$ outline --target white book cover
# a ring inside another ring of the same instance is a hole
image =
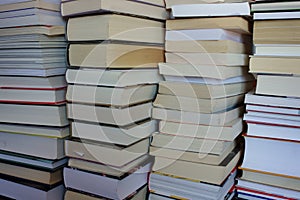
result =
[[[296,11],[292,12],[268,12],[258,13],[254,13],[253,19],[256,20],[271,20],[292,19],[299,19],[300,17],[300,13],[299,11]]]

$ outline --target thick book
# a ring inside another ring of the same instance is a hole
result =
[[[167,94],[171,95],[188,97],[197,98],[220,98],[232,96],[246,93],[252,89],[254,85],[253,80],[252,82],[251,79],[247,82],[244,82],[224,84],[203,84],[183,82],[167,81],[163,81],[159,83],[159,88],[158,93],[161,94]]]
[[[187,77],[200,77],[204,78],[221,79],[227,79],[240,76],[248,75],[248,69],[247,67],[239,66],[224,66],[208,65],[189,63],[160,63],[158,64],[159,68],[159,71],[163,76],[168,75],[168,76]]]
[[[214,40],[209,41],[199,40],[184,40],[180,41],[172,40],[168,40],[166,41],[165,42],[165,50],[168,52],[176,52],[197,53],[229,53],[246,54],[250,54],[251,46],[243,43],[237,42],[230,40],[220,40],[212,41]]]
[[[210,165],[219,165],[228,155],[236,146],[235,142],[230,144],[221,154],[214,154],[206,153],[194,152],[182,150],[171,149],[162,147],[158,147],[150,146],[150,150],[149,154],[153,156],[163,157],[172,159],[185,161],[195,163],[202,163]]]
[[[22,179],[32,181],[39,183],[49,185],[53,185],[62,182],[62,172],[63,172],[62,168],[58,169],[54,171],[50,171],[42,169],[35,168],[23,166],[19,164],[19,165],[12,163],[5,162],[1,162],[0,165],[0,173],[9,176],[11,176]]]
[[[234,108],[227,110],[223,112],[204,114],[206,113],[192,112],[190,112],[175,110],[160,108],[154,107],[152,111],[152,118],[160,120],[175,122],[181,123],[194,124],[217,126],[221,126],[234,120],[238,118],[243,115],[244,111],[243,107],[242,106],[240,107]]]
[[[96,105],[113,106],[127,106],[141,103],[148,102],[153,100],[156,94],[157,90],[157,85],[152,85],[140,85],[121,88],[113,87],[90,86],[82,85],[68,85],[68,88],[66,96],[67,101],[75,103],[84,103]],[[1,89],[0,92],[1,95]]]
[[[250,35],[245,35],[231,31],[226,30],[219,28],[213,28],[211,29],[199,29],[179,30],[170,30],[166,31],[166,41],[188,41],[193,40],[206,41],[225,40],[229,40],[241,43],[249,43],[250,39]]]
[[[248,129],[247,131],[247,135],[251,136],[264,137],[270,138],[285,139],[289,140],[300,141],[299,128],[293,127],[287,127],[283,125],[281,126],[276,124],[276,125],[260,123],[261,122],[248,122],[247,125]]]
[[[43,88],[47,89],[47,88],[51,89],[58,88],[62,88],[67,86],[67,84],[64,76],[43,77],[21,76],[0,76],[0,87],[3,88]]]
[[[56,88],[52,89],[38,88],[10,88],[0,87],[0,102],[9,103],[21,103],[42,104],[47,104],[52,105],[64,103],[66,102],[66,88]]]
[[[66,165],[67,165],[68,161],[68,159],[66,158],[55,160],[46,159],[22,154],[14,153],[6,151],[0,151],[0,160],[3,162],[7,162],[19,165],[41,169],[48,171],[53,171],[57,169],[61,168]]]
[[[191,17],[206,17],[233,16],[250,16],[250,6],[248,2],[243,2],[239,3],[223,3],[201,4],[196,4],[190,3],[192,4],[176,5],[172,6],[172,16],[176,18]]]
[[[149,188],[152,193],[158,194],[169,197],[176,197],[179,199],[224,199],[224,198],[234,184],[234,180],[236,172],[230,174],[228,178],[226,179],[222,185],[213,185],[200,182],[196,182],[180,178],[174,177],[172,175],[156,173],[151,173],[149,180]]]
[[[107,176],[100,174],[92,173],[78,169],[64,168],[64,181],[67,188],[69,188],[100,196],[107,198],[114,199],[124,199],[133,194],[137,190],[143,187],[147,182],[148,174],[151,170],[152,162],[148,162],[145,166],[137,166],[137,170],[130,174],[122,178],[116,178]]]
[[[41,34],[51,36],[55,36],[62,35],[65,33],[65,29],[64,26],[46,26],[39,25],[35,26],[29,26],[17,27],[5,28],[1,29],[0,37],[1,36],[13,36],[18,35],[35,34]]]
[[[152,133],[155,132],[157,125],[155,120],[148,120],[122,127],[102,125],[96,123],[92,123],[82,122],[78,121],[72,122],[72,137],[97,141],[115,144],[118,145],[125,145],[127,146],[139,141],[140,140],[151,136]]]
[[[254,47],[254,55],[257,56],[276,57],[282,57],[280,58],[287,57],[291,57],[289,58],[295,57],[299,57],[300,55],[300,45],[298,44],[256,44]]]
[[[196,98],[186,97],[176,96],[170,95],[158,94],[153,104],[156,107],[184,111],[188,112],[211,113],[223,112],[229,109],[238,106],[244,101],[244,95],[242,94],[237,95],[223,98],[219,98],[213,99],[209,98]]]
[[[21,180],[17,180],[14,178],[1,178],[0,181],[0,186],[1,184],[0,191],[1,195],[14,199],[29,199],[50,200],[63,200],[63,194],[64,196],[65,189],[63,184],[57,185],[53,187],[46,187],[40,184],[30,183],[27,181]]]
[[[66,190],[64,198],[64,200],[83,200],[81,199],[88,200],[107,200],[107,198],[106,198],[92,194],[83,193],[82,191]],[[134,192],[130,195],[124,200],[140,200],[145,199],[147,198],[148,188],[149,187],[145,186],[144,187]]]
[[[300,91],[297,86],[300,85],[300,77],[296,76],[286,76],[266,75],[258,75],[257,78],[256,94],[265,95],[281,96],[288,97],[300,97]]]
[[[280,176],[276,174],[268,172],[253,170],[251,169],[241,168],[239,169],[243,170],[242,176],[239,178],[242,180],[250,181],[267,185],[284,188],[293,190],[300,191],[299,187],[300,181],[300,180],[295,178],[289,177]]]
[[[245,103],[248,104],[255,104],[269,106],[277,107],[294,108],[300,108],[300,100],[296,98],[287,98],[272,96],[259,95],[252,93],[254,92],[249,92],[245,97]]]
[[[217,18],[195,18],[181,19],[177,19],[167,20],[166,23],[166,29],[169,30],[179,30],[198,29],[220,29],[229,30],[235,32],[249,34],[250,32],[249,21],[242,17],[219,17]]]
[[[300,178],[300,173],[298,169],[299,164],[299,160],[294,158],[293,153],[297,154],[299,152],[300,148],[299,142],[286,140],[271,139],[252,136],[245,136],[245,152],[242,166],[240,167],[244,168],[275,173],[287,177],[293,177]]]
[[[84,159],[84,160],[96,162],[111,166],[119,167],[123,166],[144,155],[148,153],[149,143],[149,138],[146,138],[135,143],[129,146],[114,145],[114,144],[96,142],[92,141],[81,141],[77,139],[66,140],[65,146],[65,150],[66,156],[73,158]]]
[[[68,166],[72,168],[79,169],[93,173],[105,174],[107,176],[122,178],[128,174],[133,172],[137,170],[137,166],[142,166],[148,163],[149,163],[149,161],[153,162],[155,159],[147,154],[144,155],[122,166],[117,167],[115,166],[111,166],[97,162],[82,160],[83,159],[70,158],[68,162]]]
[[[4,12],[18,10],[26,9],[31,8],[38,8],[42,9],[55,11],[59,12],[60,10],[60,1],[58,0],[53,0],[49,1],[45,0],[24,0],[22,1],[5,1],[1,2],[1,5],[0,12]]]
[[[164,52],[162,47],[157,46],[133,45],[126,44],[104,43],[97,44],[70,44],[68,51],[68,59],[71,66],[83,67],[98,68],[157,68],[157,63],[164,61]]]
[[[248,195],[257,197],[260,199],[287,199],[299,199],[300,197],[300,192],[298,191],[277,187],[255,182],[238,179],[237,187],[238,193],[241,192],[246,194],[246,196]],[[250,197],[246,197],[247,200]]]
[[[41,158],[54,160],[63,158],[65,157],[64,150],[64,138],[54,138],[38,136],[28,135],[23,134],[19,133],[9,133],[1,132],[0,137],[1,141],[0,146],[1,146],[1,150],[6,151],[37,157]]]
[[[153,171],[155,172],[172,175],[174,177],[193,180],[193,181],[211,183],[209,184],[221,185],[226,179],[236,166],[237,165],[241,155],[238,147],[225,158],[221,164],[217,165],[210,165],[199,163],[188,162],[160,157],[156,157],[155,162],[153,167]]]
[[[232,121],[221,126],[203,125],[198,125],[185,123],[181,123],[166,121],[160,121],[159,124],[159,130],[160,132],[177,136],[183,136],[195,138],[200,138],[211,139],[228,141],[232,141],[236,139],[239,134],[243,131],[243,123],[241,118],[239,118]]]
[[[109,107],[80,104],[71,103],[67,105],[68,109],[67,110],[69,118],[75,120],[80,120],[90,122],[94,122],[106,124],[122,126],[129,125],[142,120],[148,119],[151,117],[151,113],[152,103],[145,103],[131,106],[127,107]]]
[[[156,6],[151,5],[143,4],[136,2],[127,1],[119,0],[112,1],[108,0],[91,0],[88,5],[84,0],[77,0],[75,1],[66,1],[62,2],[61,6],[61,10],[62,16],[70,17],[73,16],[85,14],[98,14],[110,12],[115,13],[119,13],[127,15],[132,15],[142,17],[150,18],[160,20],[165,20],[167,17],[167,13],[164,8]]]
[[[295,57],[288,57],[262,56],[254,56],[250,58],[249,68],[251,73],[273,74],[281,74],[294,75],[298,75],[300,74],[300,70],[298,66],[300,65],[300,59]],[[284,66],[286,67],[281,67]]]
[[[186,64],[195,65],[204,65],[208,67],[211,66],[248,66],[249,60],[249,59],[248,55],[244,54],[240,54],[218,53],[174,53],[169,52],[165,53],[166,59],[166,63]]]
[[[120,70],[116,70],[94,69],[89,69],[81,68],[79,69],[68,69],[66,74],[66,78],[67,82],[73,84],[92,85],[96,85],[116,87],[124,87],[145,84],[156,84],[162,80],[162,78],[159,74],[158,69],[142,69]]]
[[[162,22],[134,17],[121,15],[111,14],[105,14],[103,15],[98,15],[81,17],[71,18],[68,20],[67,29],[67,37],[68,41],[88,41],[95,40],[93,41],[111,40],[153,43],[160,44],[164,44],[164,34],[165,30]]]
[[[32,125],[36,125],[53,126],[60,127],[67,126],[69,123],[67,118],[66,109],[66,105],[62,104],[62,105],[48,105],[16,104],[10,104],[0,103],[0,110],[2,111],[0,114],[0,121],[4,123],[16,123]]]
[[[68,126],[62,127],[53,127],[34,125],[23,124],[5,123],[0,123],[0,130],[1,132],[12,133],[21,133],[27,135],[35,135],[48,137],[63,138],[69,136],[70,132],[69,128]]]
[[[155,133],[157,134],[153,134],[153,139],[151,143],[151,146],[163,148],[172,149],[191,152],[214,154],[219,155],[223,153],[226,149],[229,146],[234,142],[228,141],[224,141],[211,139],[203,138],[197,138],[182,136],[168,134],[162,133]]]

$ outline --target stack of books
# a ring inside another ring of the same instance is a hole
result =
[[[0,2],[0,73],[0,163],[0,195],[15,199],[36,199],[53,200],[62,199],[64,191],[62,172],[67,161],[64,152],[64,140],[69,134],[68,122],[66,114],[66,102],[65,98],[66,84],[64,75],[66,70],[65,63],[65,52],[64,27],[65,23],[60,15],[60,0],[49,1],[37,0],[12,0]]]
[[[154,134],[150,149],[150,155],[155,156],[155,161],[150,178],[150,199],[218,199],[231,198],[233,195],[232,191],[237,165],[241,155],[239,137],[243,130],[243,124],[242,119],[244,95],[253,88],[254,77],[248,74],[248,55],[251,50],[251,30],[249,30],[249,21],[241,16],[250,16],[250,7],[247,1],[240,3],[200,4],[180,4],[171,6],[172,15],[175,19],[166,20],[166,63],[159,63],[159,70],[165,80],[159,83],[159,91],[154,103],[153,118],[159,121],[159,132]]]
[[[300,72],[299,68],[300,60],[300,45],[299,32],[300,28],[299,1],[286,1],[266,2],[260,1],[252,5],[252,10],[254,13],[254,24],[253,37],[255,49],[254,55],[250,61],[250,72],[257,74],[257,86],[255,91],[246,95],[245,103],[247,112],[244,117],[248,125],[248,130],[245,136],[245,155],[241,168],[243,173],[237,184],[238,196],[245,199],[300,199],[300,171],[299,166],[300,162],[296,155],[300,153],[300,115],[300,95],[299,91],[300,77]]]
[[[167,14],[162,1],[148,1],[98,0],[93,1],[77,0],[75,1],[62,1],[62,15],[68,18],[67,26],[68,54],[68,60],[69,66],[66,77],[68,84],[67,94],[68,108],[68,116],[71,120],[72,138],[66,141],[65,151],[69,159],[68,165],[64,170],[64,181],[67,188],[65,199],[146,199],[148,176],[153,164],[153,157],[148,155],[151,134],[156,131],[156,122],[151,119],[152,102],[157,92],[157,85],[161,78],[158,72],[158,63],[164,61],[163,45],[164,41],[164,20]]]

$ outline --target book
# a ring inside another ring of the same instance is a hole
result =
[[[238,190],[248,190],[250,193],[259,194],[259,196],[263,195],[264,196],[265,195],[270,198],[283,199],[296,199],[300,198],[300,192],[292,190],[282,188],[278,187],[271,186],[259,183],[238,179],[238,181],[237,186]]]
[[[218,98],[214,99],[208,98],[202,98],[202,99],[169,95],[159,94],[158,94],[153,104],[155,107],[159,107],[164,108],[177,110],[190,112],[209,113],[213,113],[225,111],[230,108],[231,108],[235,107],[239,105],[243,102],[244,98],[243,94],[232,96],[224,98]]]
[[[162,7],[165,7],[165,3],[164,0],[131,0],[129,1],[133,1],[135,2],[147,4],[154,5]]]
[[[0,130],[1,132],[12,133],[20,133],[28,135],[35,135],[48,137],[63,138],[67,137],[70,133],[69,128],[68,126],[62,127],[48,127],[36,125],[21,124],[5,123],[0,123]]]
[[[119,87],[124,87],[136,85],[147,84],[155,84],[162,80],[162,78],[159,74],[158,69],[142,69],[120,70],[116,70],[94,69],[89,69],[82,68],[78,69],[68,69],[66,74],[66,78],[67,82],[73,84],[96,85],[106,86]]]
[[[204,78],[221,79],[227,79],[239,76],[247,75],[248,73],[248,68],[240,66],[224,66],[208,65],[189,63],[159,63],[159,70],[160,74],[164,76],[169,75],[167,76],[192,77],[200,77]]]
[[[120,13],[128,15],[132,15],[142,17],[150,18],[160,20],[164,20],[167,18],[167,14],[164,8],[159,7],[151,5],[143,4],[135,2],[119,0],[114,1],[106,0],[93,0],[87,5],[84,0],[77,0],[75,1],[66,1],[62,2],[61,6],[61,10],[62,16],[68,17],[85,14],[99,14],[108,12],[116,13]]]
[[[25,33],[27,34],[17,35],[5,35],[0,37],[0,43],[3,44],[7,44],[19,42],[37,42],[35,41],[44,42],[61,42],[65,43],[65,38],[61,35],[56,36],[54,37],[50,35],[39,34],[31,33]]]
[[[51,1],[43,0],[27,0],[25,1],[4,1],[1,4],[0,12],[2,12],[18,10],[32,8],[38,8],[48,10],[56,11],[60,11],[60,7],[59,3],[61,2],[52,0]]]
[[[212,84],[207,84],[191,83],[183,82],[167,81],[163,81],[159,83],[159,88],[158,93],[161,94],[166,94],[171,95],[188,97],[197,98],[220,98],[232,96],[240,94],[246,93],[252,89],[254,84],[253,81],[225,84],[220,85]]]
[[[36,167],[40,169],[43,169],[51,171],[58,169],[66,165],[68,161],[68,159],[67,158],[63,158],[58,160],[52,160],[41,158],[20,154],[4,151],[0,151],[0,159],[2,162],[6,161],[12,163],[19,164],[25,166],[32,167],[32,166]]]
[[[120,179],[111,177],[108,177],[104,175],[92,173],[78,169],[64,168],[64,181],[67,188],[70,188],[88,193],[97,195],[112,199],[125,199],[137,190],[144,186],[147,182],[148,173],[151,169],[152,164],[151,162],[143,166],[138,166],[138,170],[130,174],[125,177]]]
[[[172,149],[161,147],[150,146],[150,150],[149,154],[156,157],[163,157],[172,159],[176,160],[180,160],[189,162],[198,163],[204,163],[210,165],[219,165],[228,155],[234,149],[236,145],[235,143],[231,143],[230,145],[226,147],[224,151],[220,154],[214,154],[197,152],[193,152],[189,151]]]
[[[73,138],[72,140],[66,140],[65,145],[65,152],[67,157],[82,159],[116,167],[120,167],[125,165],[142,156],[148,153],[149,143],[149,138],[144,139],[137,142],[129,146],[114,145],[114,144],[89,141],[81,141]]]
[[[300,108],[300,103],[299,99],[295,98],[287,98],[272,96],[267,96],[254,94],[253,92],[250,92],[246,94],[245,99],[245,103],[248,104],[254,104],[270,106],[276,107],[295,108]]]
[[[128,146],[144,138],[150,137],[152,133],[156,131],[156,124],[157,126],[155,119],[150,121],[145,121],[127,126],[123,127],[119,127],[103,125],[96,124],[77,121],[71,123],[72,125],[72,137],[97,141],[115,144],[118,145],[124,145]]]
[[[69,118],[75,120],[80,120],[90,122],[98,122],[106,124],[123,126],[132,124],[138,121],[144,120],[150,118],[151,114],[152,103],[147,103],[129,106],[130,107],[104,107],[91,105],[77,104],[73,103],[67,105],[68,109],[67,108],[67,113]]]
[[[78,103],[86,103],[95,105],[114,106],[120,106],[122,107],[136,104],[141,103],[152,101],[156,94],[157,89],[157,85],[140,85],[121,88],[111,87],[94,86],[78,85],[68,85],[68,89],[67,91],[66,98],[69,102]],[[1,95],[1,89],[0,92]]]
[[[275,119],[288,120],[296,122],[300,122],[300,115],[293,115],[278,113],[273,113],[261,111],[260,110],[258,111],[254,110],[254,111],[247,110],[247,114],[253,117],[267,118],[271,119]]]
[[[241,107],[233,108],[227,110],[223,112],[211,113],[208,114],[195,112],[190,112],[160,108],[154,107],[152,111],[152,118],[160,120],[175,122],[181,123],[209,125],[216,126],[221,126],[234,120],[243,115],[244,111],[242,105]]]
[[[242,35],[242,34],[231,31],[226,30],[219,28],[215,28],[211,29],[201,29],[181,30],[167,30],[166,33],[166,41],[188,41],[192,40],[207,41],[224,40],[228,40],[241,43],[249,43],[250,39],[248,35]]]
[[[63,172],[62,168],[54,171],[48,171],[41,169],[23,166],[21,165],[16,165],[15,163],[1,162],[0,165],[0,173],[3,174],[19,178],[26,180],[33,181],[38,183],[50,185],[54,185],[60,182],[62,182],[62,172]]]
[[[175,19],[167,20],[166,23],[166,29],[169,30],[178,30],[197,29],[220,29],[229,30],[233,32],[243,33],[248,34],[252,31],[250,31],[249,21],[241,17],[219,17],[217,18],[195,18],[179,19]]]
[[[258,75],[257,78],[256,94],[271,95],[278,96],[299,97],[300,97],[300,91],[296,88],[298,87],[296,86],[300,84],[300,77],[294,76],[286,76],[266,75]]]
[[[166,4],[166,8],[168,9],[172,9],[170,8],[175,5],[190,4],[199,4],[216,3],[224,3],[224,2],[228,3],[232,2],[230,3],[239,2],[243,2],[246,0],[165,0]]]
[[[137,170],[139,166],[143,166],[151,161],[151,162],[155,161],[153,157],[147,154],[144,155],[124,165],[119,167],[111,166],[103,164],[96,162],[89,161],[78,159],[70,158],[68,162],[68,166],[71,168],[79,169],[93,173],[105,174],[107,176],[115,177],[120,178],[124,177],[128,174],[133,172]]]
[[[282,11],[283,12],[272,12],[254,13],[253,18],[255,20],[274,20],[291,19],[299,19],[300,17],[300,12],[298,11],[289,12],[285,11],[286,12]]]
[[[176,5],[172,6],[172,16],[176,18],[185,17],[205,17],[232,16],[250,16],[250,6],[248,2],[243,2],[239,3],[222,3],[200,4],[196,4],[190,3],[192,4]]]
[[[247,66],[249,61],[248,55],[244,54],[214,53],[183,53],[179,52],[181,53],[165,53],[166,59],[166,63],[167,63],[187,64],[194,65],[217,66]]]
[[[103,43],[98,44],[70,44],[68,51],[68,57],[70,66],[97,68],[156,68],[158,62],[162,62],[164,60],[163,51],[162,47],[152,46],[133,45],[123,44]]]
[[[52,56],[56,54],[53,53],[62,53],[64,48],[66,47],[66,43],[65,42],[57,41],[51,42],[50,40],[49,42],[45,41],[31,41],[27,42],[19,42],[5,43],[1,44],[3,45],[1,53],[2,56],[5,53],[9,54],[10,53],[18,53],[22,52],[18,49],[22,49],[24,52],[24,56],[26,55],[27,57],[28,52],[37,53],[38,53],[40,57],[42,53],[47,52],[47,53],[50,52],[53,54],[48,54]],[[49,49],[48,50],[48,51],[45,50]]]
[[[35,34],[41,34],[50,36],[54,36],[63,35],[65,32],[65,27],[63,26],[52,26],[34,25],[36,26],[31,26],[15,27],[5,28],[1,29],[0,37],[1,36],[13,36],[18,35]]]
[[[112,14],[105,14],[103,15],[99,15],[89,16],[70,18],[67,25],[67,37],[68,41],[86,41],[95,40],[93,41],[112,40],[138,42],[144,42],[162,44],[164,43],[164,27],[162,22],[152,20],[144,19],[128,16]],[[101,24],[101,27],[98,25]]]
[[[277,175],[272,173],[254,170],[243,168],[239,168],[244,171],[243,172],[241,178],[239,179],[244,180],[259,183],[272,186],[284,188],[294,190],[299,191],[299,179],[297,179],[289,177],[285,177]]]
[[[300,71],[298,67],[296,66],[299,66],[300,60],[299,58],[289,57],[259,56],[254,56],[250,58],[249,68],[251,73],[275,74],[277,74],[299,75]],[[284,66],[286,67],[281,67]]]
[[[151,144],[151,146],[163,148],[172,149],[191,152],[214,154],[219,155],[223,153],[227,147],[231,145],[232,142],[228,141],[215,140],[206,138],[197,138],[182,136],[175,135],[162,133],[156,133],[158,134],[153,134],[153,138]]]
[[[170,159],[161,157],[156,157],[155,162],[153,168],[154,173],[158,172],[159,173],[167,174],[180,178],[187,179],[198,182],[203,182],[217,185],[221,185],[233,170],[237,164],[240,158],[241,153],[238,148],[234,149],[224,160],[220,165],[210,165],[183,161]]]
[[[0,135],[1,141],[0,145],[2,151],[7,151],[37,157],[46,159],[50,159],[54,160],[63,158],[65,156],[64,153],[64,138],[52,138],[40,136],[27,135],[19,133],[11,133],[1,132],[1,137]]]
[[[6,67],[8,68],[2,68],[0,65],[0,74],[3,76],[26,76],[43,77],[47,77],[63,75],[66,73],[66,69],[65,67],[51,68],[40,69],[22,68],[12,68],[8,66]]]
[[[248,122],[247,125],[248,129],[247,131],[247,135],[251,136],[264,137],[270,138],[285,139],[289,140],[300,141],[299,132],[298,128],[292,127],[285,127],[284,125],[282,126],[279,125],[263,124],[259,122]]]
[[[293,158],[293,154],[291,152],[297,153],[299,150],[299,143],[294,141],[282,140],[256,137],[254,136],[245,136],[245,152],[243,162],[241,167],[255,170],[264,171],[281,175],[287,177],[295,177],[299,178],[299,171],[297,167],[299,161]]]
[[[43,77],[21,76],[0,76],[0,87],[3,88],[62,88],[67,86],[64,76]]]
[[[254,12],[271,11],[286,11],[299,10],[300,8],[300,3],[296,1],[288,1],[278,2],[274,1],[276,2],[265,2],[255,3],[251,4],[251,11]]]
[[[243,123],[241,118],[239,118],[232,121],[221,126],[203,125],[199,125],[184,123],[180,123],[165,121],[160,121],[159,124],[159,129],[160,133],[164,133],[176,136],[182,136],[195,138],[199,138],[212,139],[226,141],[232,141],[236,139],[239,134],[243,131]]]
[[[66,190],[64,198],[64,200],[83,200],[81,199],[90,200],[106,200],[107,198],[102,197],[94,195],[85,194],[79,191],[70,190]],[[148,191],[147,186],[144,186],[144,187],[136,191],[131,195],[127,198],[125,199],[128,200],[135,200],[146,199],[147,197],[147,193]]]
[[[54,16],[46,14],[36,14],[34,15],[30,15],[10,18],[6,18],[0,19],[0,28],[16,27],[21,26],[26,26],[43,25],[47,26],[48,25],[52,25],[63,26],[65,25],[65,21],[59,16]]]
[[[299,116],[300,114],[300,109],[287,108],[279,107],[270,106],[264,105],[251,104],[247,104],[246,107],[246,111],[255,112],[260,112],[270,114],[287,115],[295,116]]]
[[[23,16],[38,15],[42,14],[41,15],[58,16],[60,16],[60,13],[56,11],[47,10],[43,9],[35,8],[26,8],[28,9],[14,10],[10,12],[0,12],[0,22],[2,19],[11,18],[19,17]]]
[[[249,45],[246,45],[242,43],[229,40],[206,41],[202,40],[188,40],[176,41],[169,40],[165,41],[165,48],[167,52],[176,52],[197,53],[229,53],[246,54],[250,54],[251,49]]]
[[[169,176],[166,174],[154,173],[150,174],[149,186],[151,193],[158,194],[169,197],[177,197],[181,199],[224,199],[224,198],[234,184],[234,178],[236,173],[231,173],[224,183],[221,186],[208,184],[200,182],[195,182],[175,177]]]
[[[47,89],[43,88],[33,88],[35,89],[29,88],[1,88],[0,86],[0,102],[9,103],[18,103],[47,104],[51,105],[52,104],[58,104],[63,103],[65,102],[66,88]]]
[[[284,57],[299,57],[300,55],[299,50],[300,52],[300,45],[296,44],[256,44],[254,48],[254,56],[274,57],[276,57],[274,56],[283,58]]]
[[[28,181],[22,181],[14,179],[5,179],[1,177],[0,182],[1,188],[0,186],[0,191],[1,195],[15,199],[36,199],[36,198],[40,200],[62,200],[63,198],[64,192],[64,188],[63,184],[58,185],[52,188],[47,187],[49,188],[42,186],[44,185],[38,184],[28,183]]]
[[[22,104],[10,104],[0,103],[0,108],[2,112],[0,114],[0,121],[6,123],[16,123],[34,125],[39,125],[50,126],[63,127],[68,125],[69,123],[67,119],[66,112],[66,105],[36,105],[26,104],[28,105]]]

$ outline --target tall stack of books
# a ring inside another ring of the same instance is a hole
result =
[[[171,11],[174,18],[166,21],[166,63],[159,63],[159,71],[166,80],[159,83],[159,91],[154,103],[153,118],[159,120],[159,132],[154,134],[149,153],[156,158],[150,178],[150,199],[217,199],[232,198],[232,191],[237,165],[241,155],[239,137],[243,130],[243,124],[242,120],[244,95],[253,88],[254,77],[248,74],[248,55],[251,50],[251,30],[249,30],[249,21],[241,16],[250,16],[250,7],[248,2],[232,3],[206,4],[180,4],[179,0],[176,5],[170,0],[167,4],[172,2]]]
[[[0,103],[0,186],[0,196],[16,199],[35,199],[54,200],[63,199],[64,190],[62,173],[63,167],[67,162],[64,152],[64,140],[69,134],[68,122],[66,114],[66,102],[65,98],[66,84],[64,75],[66,70],[65,63],[65,52],[64,27],[65,23],[60,15],[60,0],[49,1],[37,0],[11,0],[11,1],[0,1]]]
[[[244,117],[248,125],[248,130],[245,136],[245,154],[243,163],[241,167],[243,173],[237,184],[238,196],[245,199],[300,199],[300,161],[297,156],[300,152],[300,111],[300,94],[299,90],[300,78],[300,72],[299,68],[300,60],[300,17],[299,13],[300,5],[300,1],[280,1],[268,2],[260,1],[252,5],[252,10],[254,13],[254,24],[253,37],[255,49],[255,53],[250,62],[250,72],[257,74],[257,86],[255,92],[247,94],[245,101],[247,112]]]
[[[69,42],[68,53],[68,62],[70,66],[67,72],[66,78],[68,83],[67,95],[68,107],[68,116],[71,120],[72,138],[66,141],[65,151],[69,159],[68,166],[64,170],[64,181],[67,188],[65,199],[146,199],[148,176],[153,164],[153,157],[148,156],[150,137],[156,129],[156,122],[151,117],[152,101],[156,95],[157,85],[161,78],[158,72],[158,63],[164,61],[163,45],[164,41],[164,21],[167,15],[162,1],[92,0],[62,1],[62,15],[68,17],[67,28],[67,38]]]

